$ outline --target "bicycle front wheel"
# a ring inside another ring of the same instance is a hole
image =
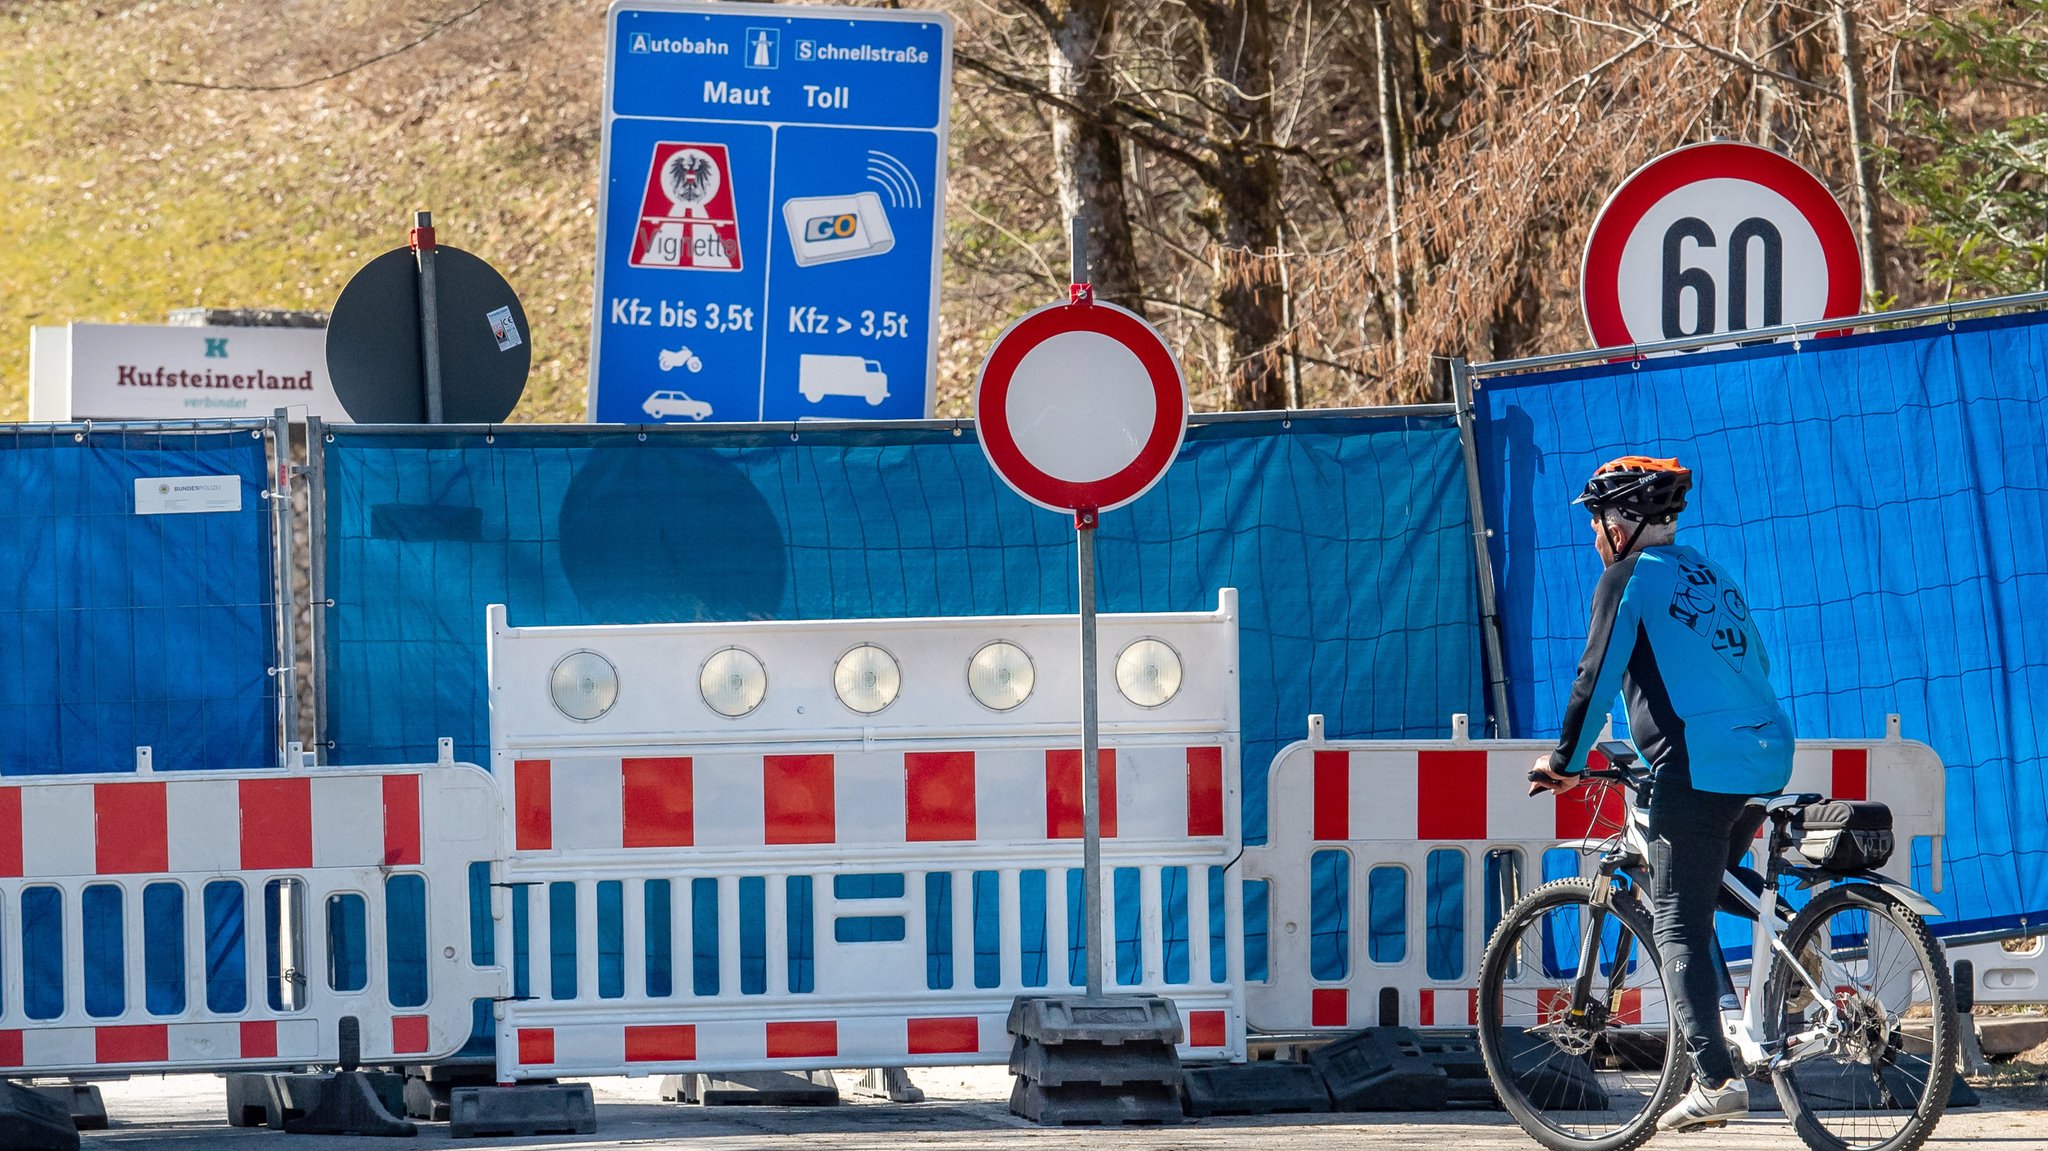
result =
[[[1944,1110],[1952,1084],[1958,1045],[1951,980],[1939,946],[1924,921],[1877,886],[1856,884],[1832,888],[1818,895],[1792,922],[1784,941],[1798,968],[1775,955],[1764,1006],[1765,1038],[1784,1060],[1772,1076],[1781,1104],[1803,1140],[1817,1151],[1913,1151],[1927,1139]]]
[[[1652,919],[1630,891],[1615,886],[1604,909],[1592,906],[1596,880],[1572,878],[1537,887],[1509,911],[1487,946],[1480,969],[1479,1039],[1490,1080],[1504,1106],[1531,1137],[1552,1151],[1628,1151],[1653,1135],[1657,1117],[1674,1102],[1685,1081],[1683,1044],[1678,1041],[1652,936]]]

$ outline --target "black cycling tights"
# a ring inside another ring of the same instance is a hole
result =
[[[1750,848],[1754,825],[1741,819],[1748,796],[1694,790],[1681,771],[1661,771],[1653,791],[1649,824],[1656,945],[1662,958],[1666,993],[1701,1082],[1718,1084],[1737,1075],[1721,1031],[1719,1008],[1723,977],[1715,941],[1715,911],[1722,874]]]

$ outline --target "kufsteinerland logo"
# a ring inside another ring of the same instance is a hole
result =
[[[206,347],[205,358],[228,358],[227,346],[229,338],[223,337],[216,338],[210,337],[204,337]]]

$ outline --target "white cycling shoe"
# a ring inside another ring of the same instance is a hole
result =
[[[1724,1126],[1729,1120],[1746,1114],[1750,1105],[1746,1081],[1738,1076],[1717,1087],[1709,1087],[1696,1080],[1678,1102],[1661,1116],[1657,1125],[1659,1130],[1676,1131],[1712,1126]]]

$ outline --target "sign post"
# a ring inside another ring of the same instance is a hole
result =
[[[1163,476],[1185,437],[1187,406],[1184,378],[1162,336],[1139,316],[1117,306],[1096,301],[1088,279],[1086,224],[1073,220],[1069,301],[1040,308],[1015,321],[995,342],[977,380],[974,409],[983,450],[1000,477],[1022,497],[1045,508],[1072,514],[1076,530],[1082,695],[1084,953],[1086,998],[1101,999],[1102,921],[1095,535],[1101,513],[1133,502]]]
[[[588,413],[600,422],[734,421],[924,417],[930,414],[936,349],[939,262],[951,72],[952,23],[946,13],[690,0],[614,0],[609,12],[597,260]]]
[[[1083,507],[1075,511],[1077,546],[1079,636],[1082,689],[1084,880],[1084,961],[1086,965],[1084,992],[1088,999],[1100,999],[1102,992],[1102,895],[1100,848],[1099,721],[1095,543],[1096,509]],[[1088,232],[1086,219],[1078,216],[1070,221],[1070,268],[1069,307],[1093,302],[1087,251]]]
[[[1581,277],[1582,304],[1590,334],[1599,348],[1626,346],[1721,332],[1737,337],[1745,330],[1856,315],[1861,301],[1861,258],[1847,216],[1825,185],[1807,169],[1772,149],[1730,141],[1714,141],[1681,148],[1649,162],[1624,181],[1604,204],[1589,236]]]

